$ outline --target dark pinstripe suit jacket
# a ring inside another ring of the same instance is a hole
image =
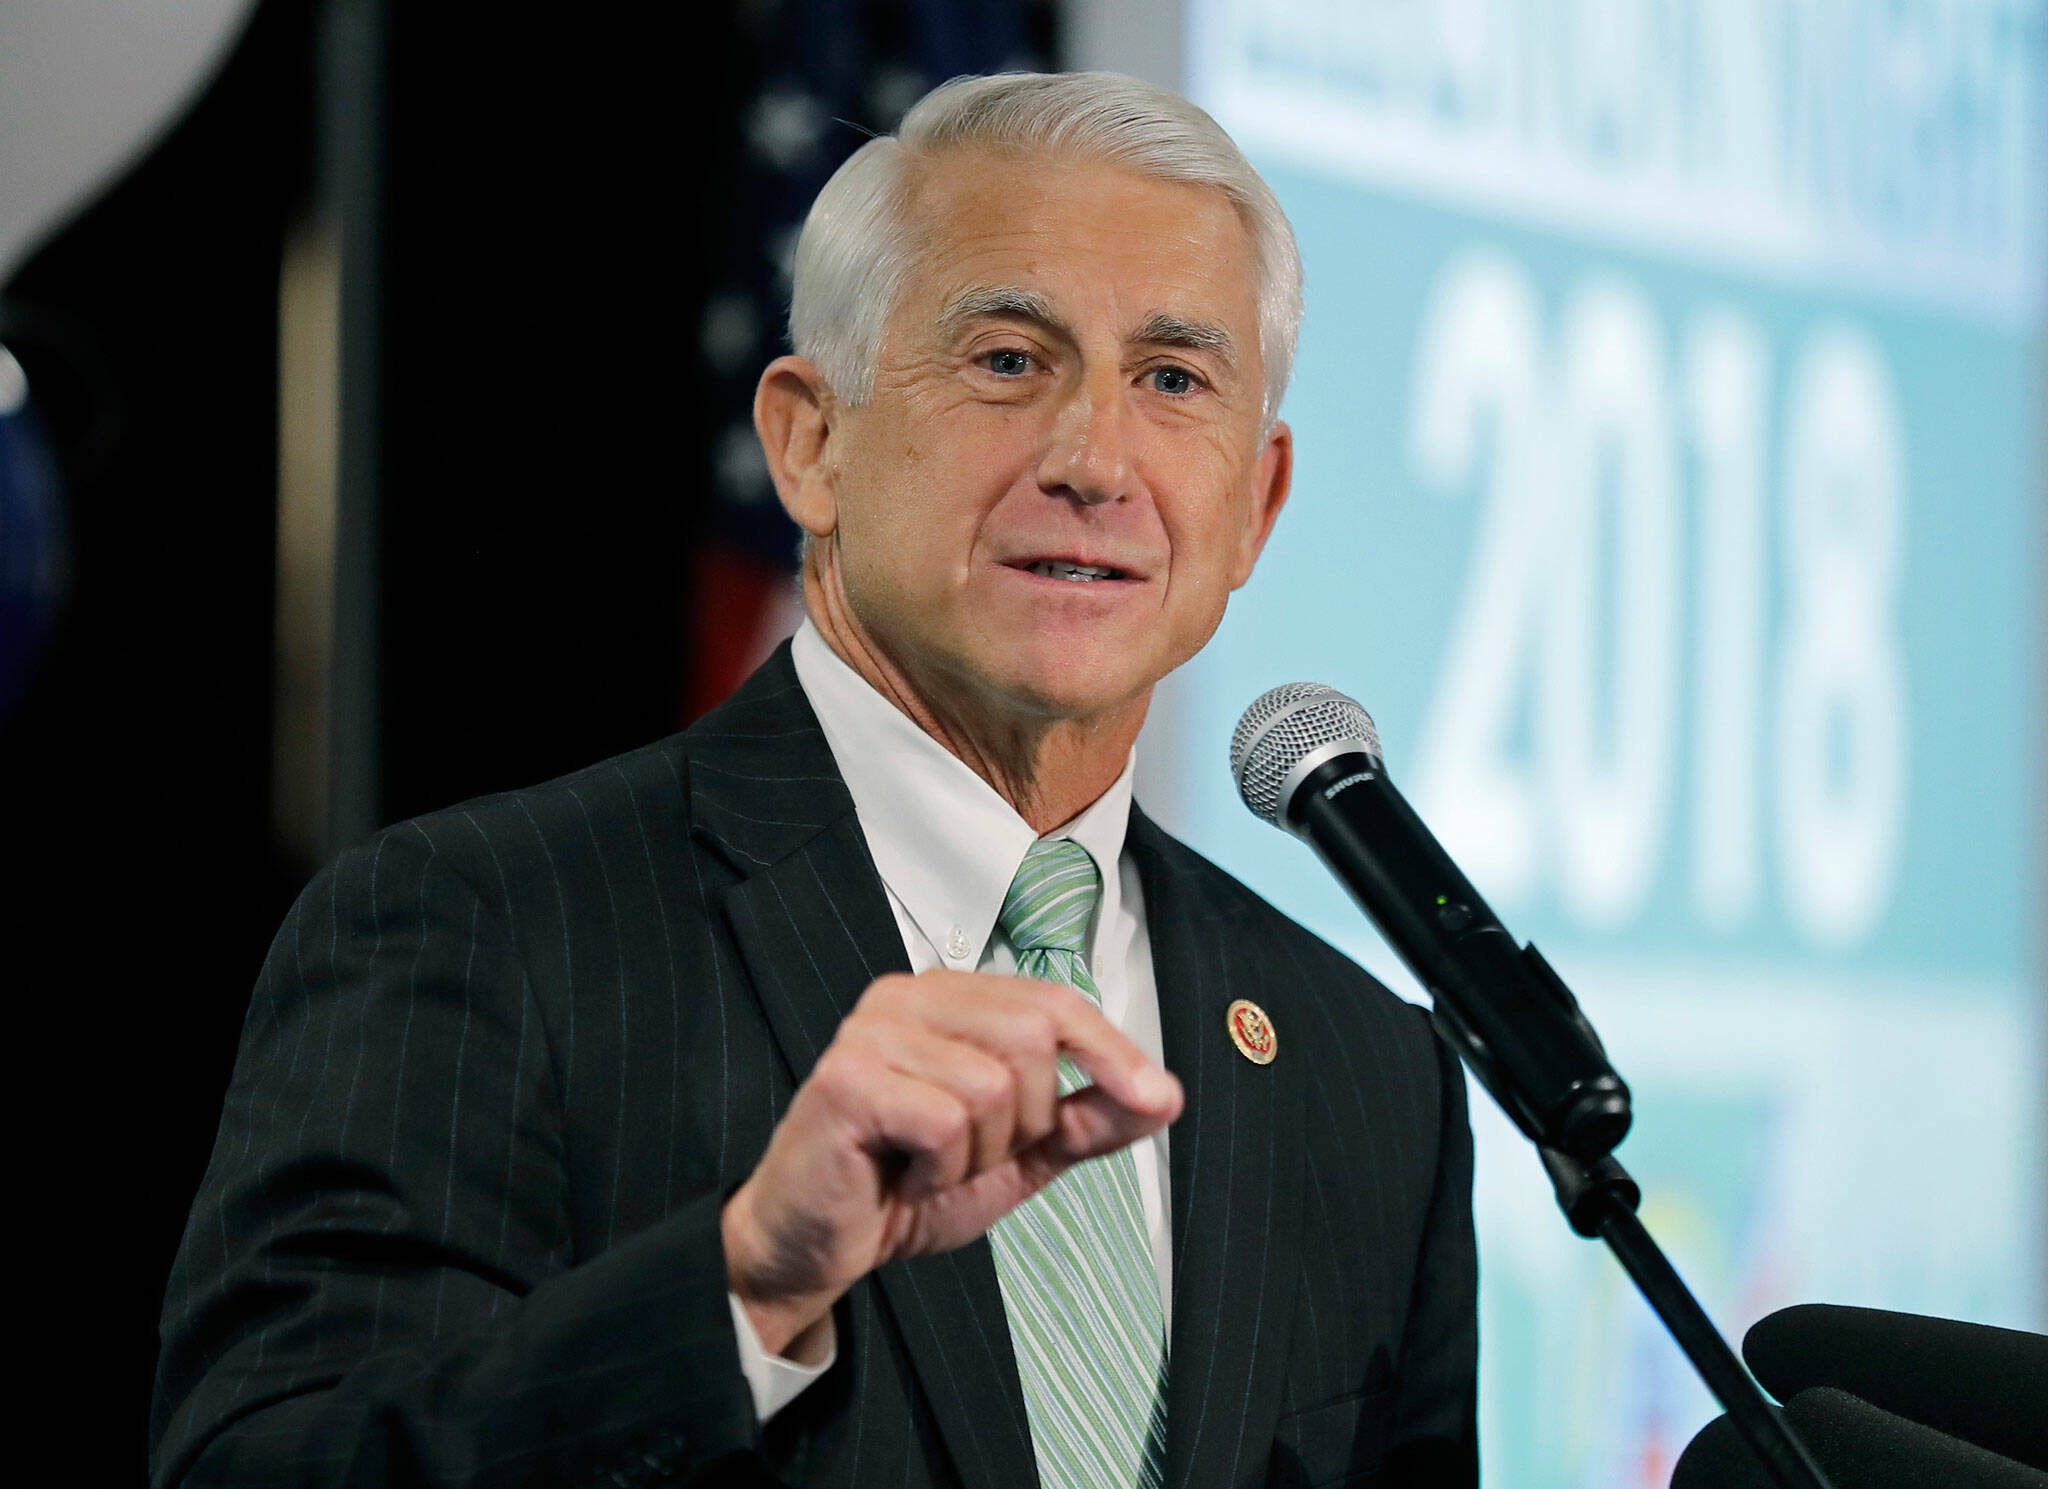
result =
[[[840,777],[784,649],[727,704],[682,735],[555,782],[403,823],[344,855],[311,883],[280,931],[256,987],[218,1138],[167,1292],[151,1466],[158,1484],[626,1484],[771,1473],[804,1485],[1033,1485],[1033,1454],[988,1243],[881,1269],[838,1305],[840,1363],[761,1432],[737,1361],[717,1226],[720,1200],[749,1173],[786,1104],[868,982],[905,964],[901,940]],[[1137,813],[1127,841],[1142,871],[1169,1064],[1190,1098],[1170,1142],[1175,1280],[1167,1478],[1172,1487],[1473,1482],[1475,1333],[1469,1132],[1457,1069],[1420,1014]],[[1267,1068],[1242,1060],[1225,1036],[1224,1008],[1245,995],[1273,1015],[1281,1049]]]

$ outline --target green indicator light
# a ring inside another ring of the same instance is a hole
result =
[[[1444,906],[1448,904],[1448,896],[1440,893],[1435,900],[1436,905],[1440,907]]]

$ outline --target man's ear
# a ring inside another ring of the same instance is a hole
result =
[[[1232,589],[1241,587],[1249,578],[1290,491],[1293,461],[1291,428],[1277,419],[1267,434],[1254,468],[1252,500],[1247,509],[1231,580]]]
[[[793,520],[813,538],[824,538],[837,528],[837,496],[830,450],[831,422],[837,407],[829,384],[812,361],[787,354],[769,363],[758,383],[753,408],[755,427],[780,501]]]

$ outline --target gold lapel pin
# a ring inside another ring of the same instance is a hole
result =
[[[1226,1027],[1233,1044],[1245,1058],[1257,1065],[1268,1065],[1274,1060],[1277,1049],[1277,1035],[1272,1021],[1260,1007],[1249,1000],[1239,999],[1231,1003],[1226,1012]]]

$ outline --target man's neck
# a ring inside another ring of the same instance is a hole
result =
[[[814,558],[806,563],[803,575],[805,609],[811,621],[834,654],[923,731],[985,780],[1040,835],[1069,821],[1100,797],[1121,775],[1144,718],[1150,694],[1108,714],[1078,718],[1021,715],[951,693],[934,679],[917,679],[869,636],[845,603],[842,589],[823,574]]]

